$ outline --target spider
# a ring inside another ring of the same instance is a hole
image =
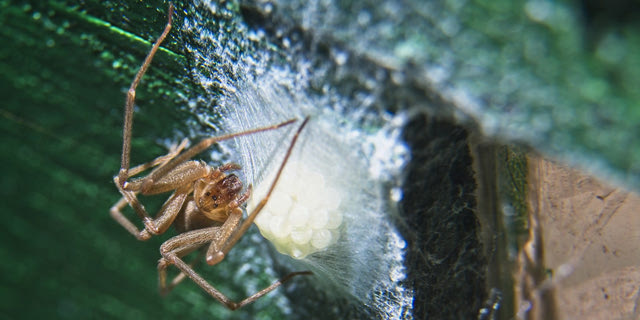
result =
[[[297,129],[278,171],[265,196],[243,221],[241,207],[251,194],[251,185],[242,193],[243,183],[236,175],[227,172],[240,169],[239,165],[230,163],[214,168],[201,161],[189,160],[194,156],[220,141],[264,131],[273,130],[292,124],[294,119],[271,126],[205,139],[185,150],[189,139],[185,139],[178,145],[172,147],[168,153],[147,163],[130,168],[131,133],[136,89],[160,45],[170,31],[172,23],[173,4],[169,3],[168,22],[163,32],[154,44],[132,82],[126,98],[123,131],[123,145],[120,170],[113,180],[123,197],[111,207],[110,214],[118,223],[139,240],[146,240],[155,235],[163,234],[172,224],[179,233],[159,246],[162,257],[158,263],[159,285],[162,294],[166,294],[186,276],[229,309],[234,310],[252,302],[280,286],[284,282],[298,275],[310,275],[311,271],[293,272],[276,282],[239,302],[234,302],[215,288],[196,272],[191,265],[184,262],[182,257],[209,244],[204,261],[213,266],[222,261],[231,249],[247,230],[268,200],[289,157],[299,135],[308,121],[308,116]],[[154,218],[150,216],[138,199],[137,195],[154,195],[173,191]],[[128,204],[143,221],[144,227],[141,231],[121,211]],[[174,264],[181,272],[167,286],[167,268]],[[146,176],[138,178],[131,178],[149,169],[153,169]]]

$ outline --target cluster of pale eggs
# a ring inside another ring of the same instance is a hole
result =
[[[301,259],[312,253],[326,249],[338,240],[343,219],[342,212],[339,210],[342,194],[332,187],[326,184],[324,177],[311,167],[301,162],[290,161],[286,166],[271,196],[266,205],[254,221],[263,236],[274,244],[278,251],[291,256],[297,259]],[[248,204],[248,208],[254,208],[261,197],[252,197]],[[258,191],[254,194],[260,195],[265,193]]]

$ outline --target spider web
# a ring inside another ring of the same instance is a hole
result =
[[[315,274],[306,281],[295,281],[293,293],[284,288],[289,301],[288,318],[345,318],[413,319],[431,315],[475,317],[485,298],[481,251],[476,235],[477,223],[472,212],[474,185],[465,130],[427,120],[436,130],[427,134],[422,131],[426,123],[410,121],[407,113],[388,111],[395,108],[381,93],[363,86],[346,93],[341,86],[345,73],[358,69],[369,81],[376,81],[377,66],[361,61],[346,66],[339,47],[332,48],[328,58],[318,51],[318,44],[291,30],[282,29],[288,35],[272,38],[274,30],[251,29],[229,8],[204,1],[195,1],[194,12],[184,19],[182,27],[194,81],[204,93],[190,102],[199,118],[224,132],[236,132],[277,123],[292,118],[311,116],[311,121],[302,133],[291,159],[311,164],[342,194],[341,208],[344,218],[339,240],[327,249],[298,260],[272,252],[273,268],[289,271],[311,269]],[[238,162],[243,168],[243,180],[259,188],[281,162],[295,125],[288,128],[252,135],[222,143],[222,157],[217,152],[213,157]],[[445,189],[447,196],[438,198],[425,195],[436,188]],[[447,167],[432,178],[427,178],[429,171]],[[439,153],[443,147],[449,150],[445,155]],[[436,138],[435,144],[424,139]],[[450,182],[451,175],[458,177]]]

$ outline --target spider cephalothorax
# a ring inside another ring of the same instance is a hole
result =
[[[226,221],[229,215],[228,211],[228,207],[235,208],[245,202],[248,197],[248,192],[242,195],[240,193],[243,187],[242,181],[234,174],[226,175],[223,174],[217,177],[209,177],[197,180],[194,187],[194,196],[195,202],[199,210],[210,219],[215,221],[222,222]]]

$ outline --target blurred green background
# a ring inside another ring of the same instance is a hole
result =
[[[217,306],[192,286],[186,285],[183,293],[164,300],[157,294],[156,267],[161,239],[139,242],[122,230],[108,215],[108,209],[119,197],[112,184],[112,177],[119,167],[124,93],[153,40],[166,24],[166,4],[162,2],[52,1],[48,2],[2,1],[0,5],[0,94],[4,97],[1,104],[2,156],[0,160],[5,173],[1,180],[3,228],[0,258],[3,262],[0,280],[0,317],[21,319],[50,318],[163,318],[183,316],[191,318],[210,314],[209,306]],[[132,163],[141,163],[166,151],[156,140],[170,135],[186,117],[176,111],[176,78],[184,77],[183,57],[164,49],[158,56],[150,73],[139,93],[139,103],[149,107],[137,114],[134,135]],[[231,275],[220,274],[218,280]]]
[[[26,1],[0,0],[0,121],[3,175],[0,179],[2,230],[0,234],[0,317],[12,319],[57,318],[207,318],[214,314],[223,317],[283,318],[289,307],[286,296],[277,293],[233,314],[220,307],[191,283],[183,284],[165,299],[157,295],[156,266],[163,237],[145,243],[136,241],[110,218],[107,210],[119,198],[111,179],[119,167],[124,93],[146,53],[167,20],[165,1]],[[518,142],[525,147],[590,169],[601,176],[634,187],[640,186],[639,110],[640,41],[635,10],[625,10],[626,5],[638,7],[635,1],[619,1],[605,5],[594,0],[581,2],[509,1],[432,2],[459,21],[461,30],[473,31],[462,45],[447,37],[442,29],[423,34],[403,33],[381,38],[380,45],[364,53],[364,45],[350,41],[361,33],[353,26],[322,41],[338,43],[363,65],[388,71],[387,79],[374,84],[380,87],[379,103],[391,109],[424,112],[459,120],[470,130],[482,129],[502,142]],[[199,90],[189,82],[189,58],[183,53],[184,34],[177,23],[137,94],[140,107],[135,118],[132,163],[140,163],[166,152],[161,139],[188,134],[196,118],[185,109],[183,97]],[[287,3],[274,19],[285,24],[302,24],[320,37],[356,21],[353,10],[377,7],[366,1],[333,9],[327,21],[300,22],[307,7]],[[264,261],[238,275],[235,269],[250,252],[205,275],[223,291],[240,299],[249,287],[267,284],[279,274],[262,275],[260,268]],[[454,54],[453,63],[434,63],[454,74],[445,84],[430,82],[412,66],[424,66]],[[461,142],[467,136],[459,128],[421,120],[419,115],[409,131],[415,141],[432,134],[414,130],[427,124],[442,129],[433,136],[454,132]],[[527,43],[523,34],[535,34],[528,39],[547,41],[537,56],[522,58],[519,48]],[[479,102],[479,110],[452,98],[449,90],[463,82],[471,97]],[[525,13],[545,5],[559,15],[550,20],[536,20]],[[337,79],[344,90],[365,86],[357,76]],[[196,9],[188,2],[178,2],[176,20]],[[422,16],[424,24],[411,26],[419,31],[440,23],[429,16]],[[343,67],[353,74],[370,72],[357,63]],[[507,89],[492,86],[504,78],[511,79]],[[431,142],[424,141],[412,145],[416,154]],[[261,12],[262,3],[246,2],[242,6],[257,7],[253,12]],[[429,301],[429,293],[440,288],[432,287],[416,301]],[[390,81],[395,72],[403,75],[405,82]],[[478,57],[470,66],[456,61]],[[383,64],[385,55],[394,57],[392,65]],[[244,247],[263,248],[249,239]],[[240,5],[229,5],[240,16]],[[261,17],[245,16],[255,24]],[[438,155],[431,149],[422,155]],[[505,26],[518,26],[508,33]],[[363,316],[354,310],[353,318]]]

